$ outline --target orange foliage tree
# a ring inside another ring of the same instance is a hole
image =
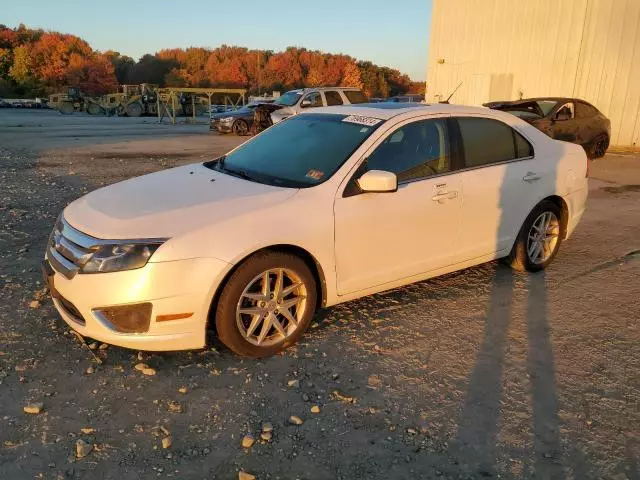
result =
[[[120,84],[152,83],[162,86],[215,87],[235,87],[246,88],[253,92],[317,86],[351,86],[361,88],[371,97],[381,97],[409,92],[415,93],[424,92],[424,83],[412,82],[409,77],[394,69],[383,67],[342,54],[331,54],[298,47],[289,47],[280,53],[267,50],[251,50],[242,47],[223,45],[214,49],[194,47],[162,50],[154,54],[145,54],[138,61],[110,50],[103,53],[95,52],[88,43],[73,35],[29,29],[22,25],[14,29],[0,25],[0,96],[6,89],[25,94],[36,94],[56,91],[68,86],[78,86],[89,94],[97,94],[112,91]]]

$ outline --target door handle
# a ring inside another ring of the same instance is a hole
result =
[[[527,172],[527,174],[523,177],[523,181],[529,182],[533,182],[539,180],[540,180],[541,176],[533,172]]]
[[[457,198],[459,192],[455,191],[450,191],[452,192],[442,192],[437,194],[432,197],[432,200],[441,204],[444,200]]]

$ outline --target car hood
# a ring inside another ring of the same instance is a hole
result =
[[[249,115],[253,115],[253,110],[246,108],[214,114],[210,118],[223,118],[232,117],[236,118],[237,117],[241,117]]]
[[[170,238],[202,228],[229,218],[251,213],[281,202],[295,195],[296,189],[276,187],[253,182],[211,170],[199,163],[158,172],[124,181],[92,192],[71,203],[64,211],[65,220],[72,226],[86,234],[102,239]]]
[[[296,114],[295,108],[291,107],[283,107],[271,113],[272,122],[276,123]]]

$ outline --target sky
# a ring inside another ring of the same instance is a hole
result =
[[[424,80],[426,76],[427,48],[429,34],[432,0],[325,0],[313,2],[282,0],[267,2],[255,0],[230,1],[226,0],[170,0],[112,0],[105,2],[98,0],[45,0],[9,1],[1,0],[0,23],[13,28],[22,23],[29,27],[74,34],[88,41],[94,49],[102,51],[110,49],[137,59],[145,53],[154,53],[161,49],[193,46],[214,48],[223,44],[278,51],[292,45],[332,53],[343,53],[406,73],[414,80]]]

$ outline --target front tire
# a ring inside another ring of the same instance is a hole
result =
[[[60,105],[59,112],[66,115],[73,114],[75,110],[73,103],[69,102],[64,102]]]
[[[215,312],[216,329],[220,340],[229,348],[238,355],[257,358],[273,355],[284,350],[298,341],[308,327],[314,314],[317,300],[315,277],[307,265],[300,257],[287,253],[267,251],[256,254],[244,261],[230,277],[222,290]]]
[[[143,108],[141,104],[137,102],[133,102],[133,103],[128,104],[125,109],[127,116],[132,117],[139,117],[141,116],[143,112]]]
[[[241,119],[237,120],[233,123],[232,130],[234,134],[240,136],[244,136],[248,134],[249,130],[249,128],[247,122]]]
[[[516,270],[534,272],[544,269],[552,262],[558,251],[564,234],[561,209],[551,201],[543,201],[534,208],[523,224],[510,254],[506,259],[506,263]]]

